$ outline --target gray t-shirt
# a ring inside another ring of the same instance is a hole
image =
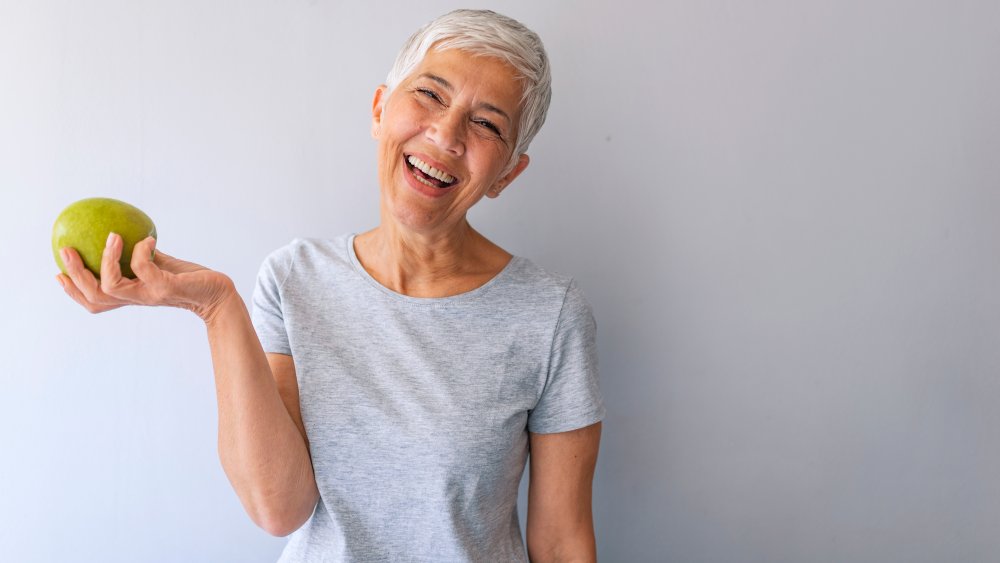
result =
[[[528,432],[553,433],[581,428],[602,420],[605,411],[598,387],[594,318],[585,297],[571,279],[549,273],[517,256],[491,281],[472,291],[446,298],[415,298],[396,293],[381,285],[364,270],[354,253],[353,234],[330,240],[296,240],[267,257],[261,269],[253,299],[253,322],[265,351],[292,355],[296,369],[302,413],[320,497],[311,519],[291,535],[280,562],[407,561],[527,561],[515,503],[528,452]]]

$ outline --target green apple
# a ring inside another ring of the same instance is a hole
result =
[[[72,247],[78,252],[86,267],[100,278],[101,258],[110,232],[115,232],[123,238],[123,250],[120,262],[123,277],[136,278],[130,266],[133,246],[149,236],[156,237],[156,228],[151,219],[141,210],[125,202],[108,198],[88,198],[73,203],[63,210],[55,221],[52,236],[52,249],[57,264],[62,272],[67,273],[59,253],[62,247]]]

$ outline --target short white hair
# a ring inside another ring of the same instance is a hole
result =
[[[531,141],[543,125],[551,99],[551,77],[549,60],[539,36],[516,20],[489,10],[458,9],[439,17],[417,30],[402,47],[386,79],[390,94],[399,83],[414,70],[432,47],[436,50],[460,49],[478,55],[501,59],[513,67],[523,86],[520,121],[517,128],[517,138],[511,159],[504,171],[504,175],[514,168],[520,155],[525,153]]]

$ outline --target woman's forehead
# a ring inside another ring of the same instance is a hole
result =
[[[486,96],[494,97],[512,110],[518,108],[523,92],[523,83],[514,67],[500,58],[474,53],[460,49],[449,49],[443,50],[431,49],[411,73],[407,80],[428,79],[437,83],[447,90],[474,90]]]

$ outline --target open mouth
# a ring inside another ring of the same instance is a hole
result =
[[[450,187],[457,183],[457,179],[449,174],[433,167],[412,155],[406,155],[404,159],[411,174],[419,181],[431,187],[442,189]]]

